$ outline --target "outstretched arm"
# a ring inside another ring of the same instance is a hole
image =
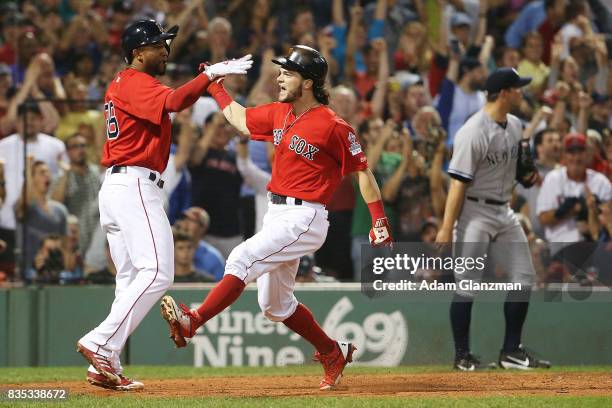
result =
[[[246,108],[233,100],[229,94],[228,94],[223,86],[223,79],[212,82],[207,89],[209,93],[215,100],[219,106],[228,122],[241,134],[246,136],[250,134],[246,124]]]
[[[205,91],[212,81],[229,74],[245,74],[252,65],[251,55],[249,54],[237,60],[226,61],[208,66],[203,66],[203,72],[187,83],[171,92],[166,99],[165,107],[168,111],[173,112],[180,111],[192,105]]]

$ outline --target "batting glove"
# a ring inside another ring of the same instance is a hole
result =
[[[211,65],[204,64],[200,64],[199,70],[204,72],[212,82],[216,78],[231,74],[246,74],[253,64],[251,53],[241,58],[229,60]]]
[[[391,233],[391,228],[387,218],[385,217],[383,218],[378,218],[371,229],[369,235],[369,239],[371,246],[392,246],[393,240]]]

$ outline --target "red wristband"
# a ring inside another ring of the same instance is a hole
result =
[[[377,200],[379,201],[372,202],[367,204],[371,215],[372,221],[372,225],[374,225],[377,219],[384,218],[386,217],[382,200]]]
[[[216,82],[212,82],[207,89],[209,93],[215,100],[219,106],[222,111],[229,105],[234,101],[228,93],[227,93],[222,84]]]

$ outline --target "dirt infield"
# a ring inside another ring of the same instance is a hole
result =
[[[612,375],[604,372],[546,372],[499,372],[465,373],[450,372],[446,373],[368,375],[362,374],[347,375],[336,389],[325,394],[336,396],[369,397],[391,396],[396,397],[441,397],[446,396],[461,397],[504,396],[612,396]],[[321,377],[311,375],[307,376],[259,376],[215,377],[184,379],[144,379],[145,389],[131,394],[146,397],[282,397],[319,396],[323,393],[316,388]],[[62,382],[60,387],[69,389],[72,395],[109,396],[120,396],[126,394],[91,386],[84,380],[79,382]],[[28,384],[28,388],[58,387],[59,382]]]

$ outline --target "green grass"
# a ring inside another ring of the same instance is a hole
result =
[[[140,407],[145,406],[169,408],[177,406],[184,407],[204,406],[209,407],[322,407],[326,408],[341,407],[449,407],[467,407],[471,408],[490,407],[527,407],[531,408],[552,407],[585,408],[594,407],[612,407],[612,398],[602,397],[549,396],[459,397],[361,397],[357,398],[343,397],[335,397],[331,392],[322,397],[259,397],[245,398],[211,397],[194,398],[142,397],[133,394],[113,393],[108,397],[100,397],[84,395],[70,395],[67,401],[58,404],[63,407]],[[265,376],[320,375],[321,369],[316,365],[259,368],[255,367],[200,368],[171,366],[125,366],[126,374],[132,377],[141,379],[166,378],[200,378],[208,376]],[[60,381],[78,381],[84,379],[85,367],[36,367],[14,368],[0,368],[0,384],[21,384]],[[351,374],[361,375],[370,374],[442,373],[451,371],[448,366],[407,366],[390,368],[350,367]],[[612,366],[569,366],[567,367],[556,367],[550,370],[537,370],[533,372],[554,372],[558,373],[577,372],[612,372]],[[54,405],[49,403],[15,402],[8,403],[0,401],[0,407],[49,407]],[[507,371],[495,370],[495,373],[507,373]]]
[[[321,374],[321,366],[313,364],[282,367],[225,367],[219,368],[209,367],[199,368],[184,366],[124,366],[125,373],[131,377],[142,379],[151,378],[186,378],[212,376],[216,377],[243,376],[316,375]],[[62,380],[82,380],[86,370],[85,366],[80,367],[34,367],[0,368],[0,384],[5,383],[51,382]],[[350,367],[351,373],[376,374],[393,373],[404,374],[408,372],[420,373],[429,372],[443,372],[448,371],[448,367],[437,366],[401,367],[384,368],[372,367]]]
[[[151,398],[143,399],[131,396],[105,398],[82,396],[70,397],[66,403],[59,403],[63,407],[91,407],[95,408],[104,407],[157,407],[166,408],[178,406],[183,407],[208,407],[212,408],[223,407],[284,407],[288,408],[303,407],[321,407],[325,408],[344,407],[366,408],[373,407],[404,407],[419,408],[424,407],[447,408],[488,408],[492,407],[515,408],[541,408],[545,407],[564,408],[599,408],[612,406],[612,400],[605,397],[517,397],[445,398],[441,397],[419,398],[367,398],[309,397],[295,398],[291,397],[269,398],[183,398],[179,400],[170,398]],[[27,407],[52,407],[54,403],[28,403]],[[0,403],[0,407],[6,406],[19,407],[19,403]]]
[[[217,377],[240,376],[274,376],[297,375],[319,375],[322,371],[319,365],[310,364],[297,366],[279,367],[225,367],[221,368],[207,367],[200,368],[181,366],[124,366],[125,372],[128,376],[141,379],[154,378],[187,378],[213,376]],[[75,367],[0,367],[0,384],[14,383],[25,383],[82,380],[86,372],[85,366]],[[446,366],[417,366],[385,367],[364,367],[354,366],[348,368],[350,374],[400,374],[413,373],[418,374],[451,372],[450,368]],[[612,373],[612,366],[556,366],[549,370],[535,370],[531,372],[608,372]],[[494,370],[495,373],[511,373],[514,371]]]

